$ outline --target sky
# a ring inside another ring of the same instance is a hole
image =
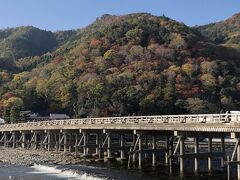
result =
[[[190,26],[208,24],[208,23],[220,21],[226,19],[236,13],[240,12],[240,0],[0,0],[1,4],[0,9],[0,29],[12,27],[31,25],[43,29],[53,31],[75,29],[84,27],[92,23],[98,17],[100,17],[104,14],[120,15],[139,12],[146,12],[155,15],[164,15],[173,19],[184,23]]]

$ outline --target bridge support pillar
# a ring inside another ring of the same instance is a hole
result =
[[[179,146],[180,150],[180,154],[179,152],[180,156],[180,162],[179,160],[180,168],[180,173],[183,173],[184,171],[184,158],[182,157],[185,153],[185,152],[184,138],[183,137],[179,137],[180,139],[180,148]]]
[[[209,137],[208,140],[208,151],[209,155],[208,160],[208,170],[211,171],[212,169],[212,137]]]
[[[70,153],[72,149],[72,135],[73,134],[69,133],[69,144],[68,142],[69,146],[68,149]]]
[[[44,146],[45,151],[48,147],[48,143],[47,142],[48,138],[48,134],[45,133],[44,136],[44,142],[43,140]]]
[[[89,143],[89,138],[90,140],[89,136],[91,135],[87,134],[87,146],[86,150],[87,152],[85,153],[89,154],[90,153],[89,150],[90,149],[88,145]]]
[[[5,137],[3,139],[4,143],[4,147],[7,147],[7,133],[5,131],[3,136]]]
[[[39,134],[40,140],[40,148],[43,148],[43,134],[41,133]]]
[[[143,167],[142,166],[142,136],[140,135],[138,135],[139,139],[139,168]]]
[[[58,134],[56,133],[54,133],[54,137],[55,145],[55,151],[58,152],[58,142],[59,142],[58,138]]]
[[[237,139],[238,143],[237,150],[237,161],[240,161],[240,144],[239,143],[240,139]],[[240,165],[238,162],[237,167],[237,179],[240,180]]]
[[[111,158],[111,134],[110,133],[106,134],[108,135],[108,142],[107,155],[108,158]]]
[[[136,162],[136,153],[134,151],[132,157],[133,162]],[[136,137],[134,133],[133,135],[133,146],[134,148],[136,141]]]
[[[145,149],[148,150],[148,146],[149,138],[147,134],[145,136]],[[147,152],[145,150],[144,157],[145,161],[147,158]]]
[[[87,154],[87,133],[85,132],[83,132],[83,155],[86,156]]]
[[[221,167],[224,167],[225,155],[225,140],[224,136],[222,137],[221,138],[221,151],[223,154],[221,158]]]
[[[123,159],[125,158],[124,150],[125,142],[124,144],[125,138],[124,134],[121,134],[120,137],[120,143],[121,149],[120,154],[120,158]]]
[[[22,133],[22,148],[25,148],[26,146],[26,135],[23,131]]]
[[[78,142],[79,136],[77,132],[75,135],[75,158],[79,157],[78,156]]]
[[[51,134],[52,133],[48,132],[47,133],[48,138],[47,136],[48,140],[47,147],[48,149],[46,150],[50,151],[51,147]]]
[[[153,136],[152,139],[152,151],[153,149],[152,156],[152,165],[155,166],[156,164],[156,136]]]
[[[198,157],[199,151],[199,138],[197,137],[195,138],[194,149],[194,153],[198,154],[197,155]],[[194,160],[194,168],[195,172],[198,172],[199,170],[198,162],[198,158],[196,157]]]
[[[63,139],[64,149],[64,153],[67,153],[67,133],[65,131],[63,134]]]
[[[16,148],[16,133],[14,131],[12,134],[13,139],[12,137],[13,144],[12,147],[15,148]]]
[[[59,141],[56,142],[57,146],[57,151],[60,151],[61,149],[61,141],[60,143],[61,139],[61,136],[62,138],[61,133],[58,133],[57,136],[57,140]]]
[[[165,146],[166,150],[165,157],[165,164],[168,165],[169,164],[169,160],[168,155],[170,155],[169,142],[169,138],[167,135],[165,138]]]
[[[97,156],[99,153],[99,135],[100,134],[96,133],[96,147],[95,152]]]
[[[63,137],[63,136],[60,132],[58,135],[58,141],[59,139],[58,144],[58,151],[61,151],[62,147],[61,145]]]
[[[33,138],[34,144],[34,149],[37,149],[37,135],[39,135],[35,132],[33,133],[34,139]]]

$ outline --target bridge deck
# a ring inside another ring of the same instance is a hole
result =
[[[42,121],[38,122],[32,122],[12,124],[6,124],[0,126],[0,132],[13,131],[45,130],[74,129],[90,129],[94,130],[98,129],[121,130],[141,130],[174,131],[186,131],[209,132],[240,132],[240,114],[201,114],[197,115],[175,115],[153,116],[141,116],[119,117],[92,118],[73,119],[61,120]]]

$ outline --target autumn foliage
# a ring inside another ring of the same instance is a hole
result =
[[[237,109],[240,104],[240,79],[238,59],[240,55],[231,53],[237,50],[227,46],[223,46],[203,35],[197,30],[165,17],[159,17],[144,13],[121,16],[115,16],[105,15],[92,24],[85,28],[71,32],[58,32],[53,34],[58,44],[51,50],[40,55],[26,56],[13,61],[8,60],[10,68],[2,68],[0,75],[1,98],[0,107],[2,114],[10,113],[11,109],[15,113],[20,110],[30,110],[44,114],[51,112],[64,112],[74,117],[86,117],[140,115],[189,113],[218,113],[226,110]]]

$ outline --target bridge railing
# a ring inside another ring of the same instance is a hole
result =
[[[209,114],[187,115],[173,115],[151,116],[137,116],[115,117],[93,118],[72,119],[62,120],[41,121],[37,122],[31,122],[12,124],[8,124],[0,125],[0,129],[5,128],[11,128],[32,127],[55,126],[73,126],[82,125],[87,124],[85,125],[102,124],[157,124],[155,125],[162,124],[177,124],[184,123],[188,124],[197,123],[220,123],[239,122],[240,124],[240,113],[238,114]]]

